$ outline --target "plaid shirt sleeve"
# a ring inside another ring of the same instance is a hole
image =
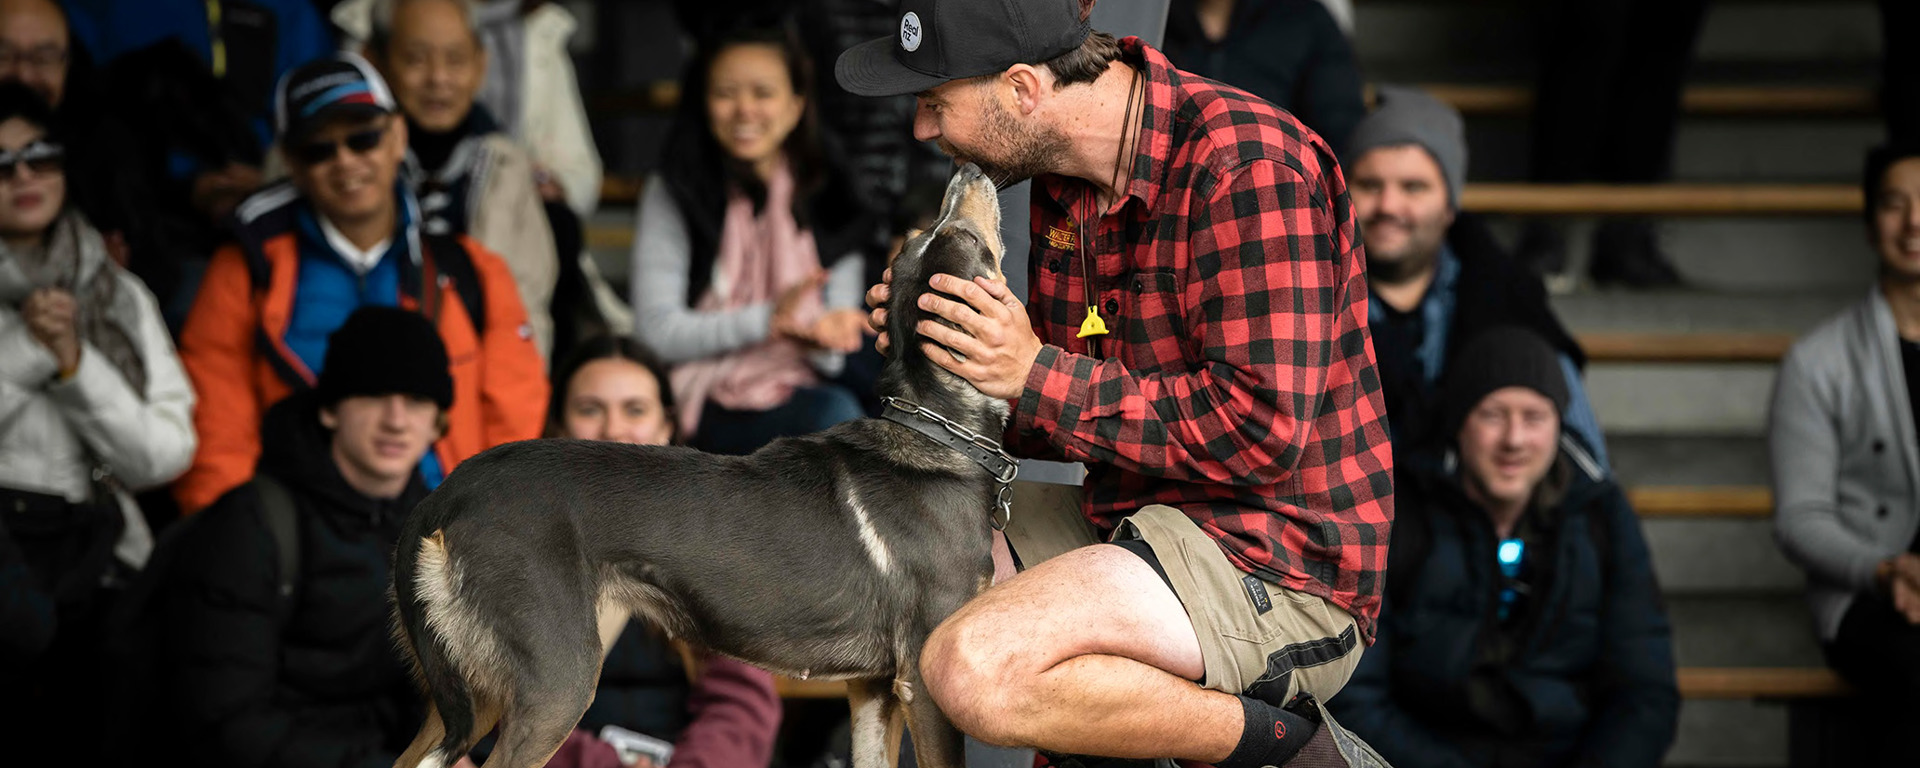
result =
[[[1182,302],[1202,359],[1186,373],[1138,374],[1113,359],[1098,360],[1050,345],[1041,349],[1013,418],[1021,430],[1040,435],[1069,460],[1110,464],[1129,472],[1179,481],[1246,486],[1269,485],[1284,479],[1297,465],[1310,437],[1311,424],[1326,391],[1330,361],[1343,356],[1336,333],[1343,280],[1333,241],[1335,223],[1325,201],[1314,201],[1318,188],[1295,169],[1271,160],[1255,160],[1216,182],[1211,194],[1196,194],[1188,216],[1192,251]],[[1179,345],[1182,340],[1165,338],[1155,344]]]

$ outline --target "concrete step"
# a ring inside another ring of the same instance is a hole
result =
[[[1860,283],[1832,290],[1808,289],[1791,293],[1769,292],[1659,291],[1587,290],[1554,296],[1551,300],[1556,315],[1573,333],[1608,332],[1737,332],[1802,334],[1865,296],[1870,276]]]
[[[1666,606],[1672,624],[1676,664],[1685,667],[1821,667],[1824,661],[1805,601],[1800,595],[1678,595],[1667,595]]]
[[[1588,366],[1585,379],[1589,397],[1605,434],[1729,436],[1758,436],[1764,434],[1775,368],[1769,364],[1658,363],[1597,363]]]
[[[1473,77],[1499,82],[1530,75],[1537,70],[1538,9],[1539,3],[1516,2],[1364,2],[1356,4],[1354,46],[1363,69],[1375,80],[1427,81]],[[1806,64],[1814,62],[1868,64],[1877,59],[1880,46],[1878,16],[1873,5],[1865,2],[1749,3],[1711,3],[1695,48],[1696,70],[1753,62]]]
[[[1658,436],[1624,434],[1608,436],[1607,445],[1615,475],[1624,486],[1631,488],[1654,486],[1719,486],[1734,487],[1765,486],[1769,480],[1767,448],[1764,437]]]
[[[1782,768],[1788,764],[1788,728],[1787,707],[1780,703],[1731,700],[1687,700],[1682,702],[1675,741],[1663,764],[1672,768]]]
[[[1683,116],[1677,127],[1672,172],[1674,180],[1690,182],[1855,183],[1866,150],[1884,140],[1884,126],[1877,118],[1765,117]],[[1528,179],[1532,152],[1529,122],[1523,114],[1470,117],[1467,129],[1470,161],[1469,178],[1474,182],[1521,181]]]
[[[1787,560],[1773,539],[1771,521],[1763,519],[1726,518],[1657,518],[1640,520],[1664,594],[1671,596],[1691,595],[1708,597],[1741,596],[1796,597],[1804,593],[1805,574]]]

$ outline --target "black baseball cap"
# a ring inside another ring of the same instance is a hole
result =
[[[326,121],[337,117],[362,118],[393,113],[397,110],[396,102],[383,78],[361,57],[348,53],[341,53],[330,57],[313,60],[288,72],[277,85],[274,103],[277,135],[283,139],[297,140]]]
[[[1080,0],[901,0],[896,35],[856,45],[840,55],[835,68],[836,79],[848,92],[865,96],[889,96],[918,93],[950,81],[996,73],[1018,63],[1037,64],[1074,50],[1085,40],[1091,28],[1080,16]]]

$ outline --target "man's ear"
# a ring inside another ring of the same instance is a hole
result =
[[[339,425],[339,421],[336,410],[331,407],[321,407],[318,412],[319,421],[322,426],[328,430],[337,430]]]
[[[1039,106],[1041,101],[1045,96],[1050,80],[1042,75],[1038,69],[1029,64],[1016,64],[1005,72],[1003,76],[1013,89],[1016,107],[1021,115],[1031,115]]]

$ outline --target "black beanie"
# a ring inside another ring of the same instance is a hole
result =
[[[331,336],[316,390],[322,407],[331,407],[348,397],[405,394],[430,398],[444,411],[453,401],[453,384],[449,369],[449,357],[434,325],[421,314],[396,307],[369,306],[356,310]]]
[[[1564,418],[1570,396],[1557,351],[1535,332],[1521,327],[1503,326],[1486,330],[1469,339],[1449,363],[1444,388],[1442,404],[1444,434],[1450,439],[1457,435],[1468,414],[1490,393],[1511,386],[1527,387],[1540,393],[1553,402],[1557,414]]]

